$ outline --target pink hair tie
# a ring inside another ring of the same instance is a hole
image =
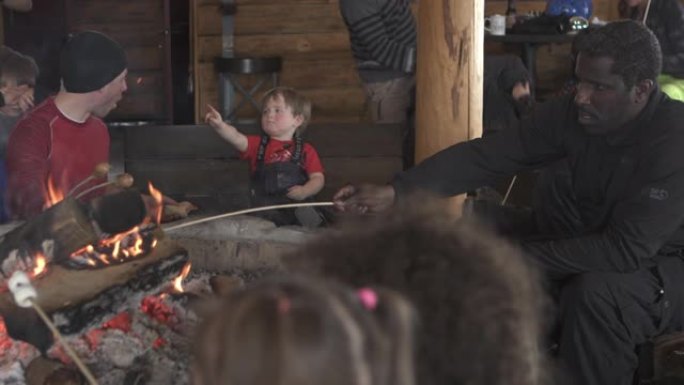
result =
[[[374,310],[377,306],[378,302],[378,298],[377,294],[373,289],[369,288],[361,288],[357,290],[357,295],[364,307],[368,310]]]

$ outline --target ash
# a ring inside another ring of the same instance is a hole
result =
[[[193,304],[211,295],[209,283],[210,274],[193,272],[184,284],[185,293],[163,293],[136,295],[103,323],[77,336],[67,336],[66,340],[93,373],[101,385],[137,384],[142,385],[190,385],[189,365],[192,359],[192,344],[194,331],[200,320],[193,310]],[[32,360],[40,355],[37,349],[23,342],[15,341],[8,337],[4,329],[4,324],[0,324],[0,385],[25,385],[25,369]],[[47,353],[48,358],[60,361],[70,367],[76,367],[60,345],[56,342]]]

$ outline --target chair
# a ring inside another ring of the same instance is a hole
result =
[[[278,76],[282,66],[282,60],[280,57],[258,58],[238,58],[216,57],[214,63],[215,69],[220,76],[220,82],[221,86],[220,95],[220,100],[221,106],[226,110],[222,111],[225,120],[230,121],[234,121],[238,111],[247,103],[252,104],[259,112],[261,108],[259,104],[255,99],[258,91],[270,80],[270,88],[278,86]],[[230,83],[238,93],[242,95],[242,99],[237,105],[232,108],[225,103],[227,96],[225,92],[227,84],[226,82]],[[257,82],[251,88],[247,89],[238,81],[242,75],[257,75]]]

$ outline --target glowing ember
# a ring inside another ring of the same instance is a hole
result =
[[[50,176],[48,176],[46,185],[47,185],[46,193],[47,195],[45,198],[46,202],[45,203],[45,208],[48,208],[63,200],[64,198],[64,193],[56,187],[53,178]]]
[[[187,277],[191,269],[191,264],[189,261],[183,268],[179,276],[174,279],[174,281],[173,286],[175,291],[180,293],[184,292],[184,290],[182,284],[183,280]]]
[[[150,194],[153,198],[156,204],[156,208],[155,219],[157,224],[161,224],[161,219],[163,207],[163,197],[162,193],[153,186],[151,182],[148,182],[148,187]]]
[[[165,297],[161,296],[150,296],[143,298],[140,304],[140,310],[151,318],[164,325],[171,326],[177,323],[178,319],[172,307],[165,301]]]
[[[32,275],[33,278],[37,277],[46,271],[46,264],[47,264],[45,256],[41,253],[37,253],[35,260],[35,266],[33,270]]]

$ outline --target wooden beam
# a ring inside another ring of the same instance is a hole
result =
[[[418,12],[417,86],[416,105],[416,163],[451,145],[480,136],[482,131],[482,98],[484,23],[484,0],[435,0],[420,2]]]

